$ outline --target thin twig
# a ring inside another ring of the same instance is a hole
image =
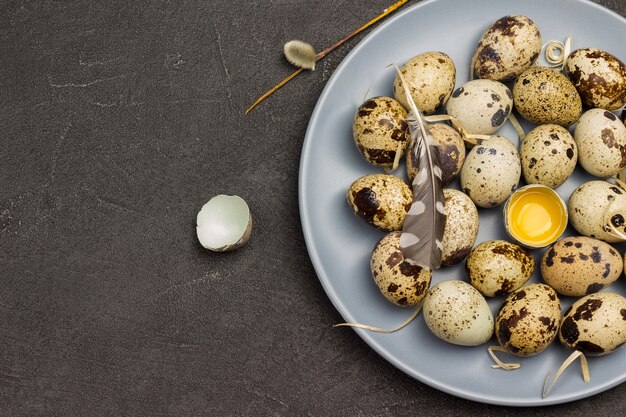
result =
[[[392,5],[379,15],[366,23],[337,42],[320,52],[316,56],[316,62],[319,61],[335,49],[353,37],[377,22],[404,5],[409,0],[400,0]],[[304,70],[300,68],[274,86],[260,97],[246,110],[246,114],[255,108],[259,104],[272,94],[279,89]]]

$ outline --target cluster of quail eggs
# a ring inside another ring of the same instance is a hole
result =
[[[429,329],[438,337],[453,344],[477,346],[494,339],[504,349],[513,355],[528,356],[542,352],[558,337],[566,347],[591,355],[607,354],[626,342],[626,298],[614,292],[603,291],[623,275],[624,258],[614,243],[626,242],[626,189],[606,179],[616,176],[625,180],[626,154],[626,125],[614,114],[626,103],[626,67],[617,57],[597,48],[577,48],[564,59],[562,70],[538,65],[543,43],[538,26],[526,16],[504,16],[493,23],[480,38],[470,65],[477,78],[455,88],[457,68],[451,57],[442,52],[431,51],[418,54],[406,62],[400,69],[416,107],[425,115],[448,114],[462,125],[462,130],[443,122],[430,123],[428,127],[438,147],[444,189],[446,221],[443,239],[442,269],[465,261],[465,276],[431,285],[431,280],[438,273],[419,266],[403,256],[399,242],[404,219],[413,201],[411,182],[420,171],[406,151],[405,173],[395,175],[389,171],[409,147],[410,134],[406,118],[410,108],[400,76],[393,82],[393,97],[375,97],[366,100],[356,111],[353,124],[353,140],[366,161],[386,171],[354,180],[347,193],[348,204],[356,215],[385,233],[371,253],[371,273],[382,295],[397,306],[410,307],[423,303],[423,317]],[[477,241],[481,211],[504,204],[522,182],[557,188],[566,182],[577,167],[598,178],[582,184],[569,196],[568,213],[571,226],[579,235],[562,238],[547,248],[530,250],[517,243],[503,240]],[[518,145],[498,132],[513,111],[535,126]],[[486,299],[503,297],[495,318]],[[465,135],[489,135],[472,147]],[[535,269],[540,268],[542,283],[528,283]],[[563,315],[561,300],[572,305]]]

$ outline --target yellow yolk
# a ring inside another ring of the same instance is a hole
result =
[[[508,207],[508,223],[509,231],[515,238],[524,243],[535,246],[547,245],[555,241],[563,232],[566,226],[566,215],[562,203],[552,190],[540,187],[533,187],[521,191],[513,195]]]

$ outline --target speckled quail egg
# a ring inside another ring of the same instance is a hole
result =
[[[376,97],[367,100],[357,109],[353,124],[353,138],[361,154],[373,165],[384,167],[392,167],[400,142],[402,153],[406,148],[409,140],[408,126],[406,122],[407,111],[395,99],[388,97]]]
[[[347,193],[347,200],[354,213],[380,230],[387,231],[401,230],[404,219],[412,203],[412,191],[408,184],[396,176],[385,174],[370,174],[358,179],[351,184]]]
[[[442,264],[447,266],[454,265],[460,262],[465,258],[472,248],[476,240],[479,228],[479,215],[476,207],[470,198],[464,193],[454,189],[444,189],[444,204],[446,215],[446,220],[442,242],[443,246]]]
[[[582,236],[564,238],[553,245],[545,252],[541,264],[541,271],[544,281],[562,295],[578,297],[597,292],[609,285],[619,278],[623,270],[623,258],[611,245],[599,240]]]
[[[424,319],[429,329],[438,337],[450,343],[467,346],[476,346],[484,343],[490,339],[493,333],[494,325],[493,316],[485,299],[476,289],[464,281],[456,280],[442,281],[430,289],[424,300],[423,313]]]
[[[546,284],[531,284],[518,289],[507,298],[496,317],[496,336],[499,344],[511,353],[520,356],[531,356],[539,353],[546,349],[556,338],[561,316],[561,306],[556,292]]]
[[[370,266],[373,277],[381,292],[390,302],[402,307],[409,307],[414,306],[424,298],[429,288],[431,280],[431,271],[415,264],[411,259],[405,259],[400,249],[400,241],[401,232],[390,232],[378,242],[372,253]]]
[[[517,150],[510,140],[502,136],[493,136],[493,137],[475,146],[467,155],[461,173],[460,181],[462,189],[478,207],[494,207],[504,202],[516,190],[521,174],[521,168],[519,156]]]
[[[473,249],[467,258],[465,267],[470,283],[485,296],[492,297],[511,293],[525,284],[533,273],[535,265],[534,259],[528,251],[519,245],[503,240],[484,241]]]
[[[513,106],[513,95],[507,86],[499,82],[491,80],[472,80],[455,90],[448,102],[446,108],[449,115],[458,119],[467,132],[473,134],[492,134],[506,122]]]
[[[442,184],[445,185],[449,183],[457,177],[465,160],[466,152],[464,142],[460,134],[453,128],[443,123],[432,123],[428,128],[438,146],[440,166],[442,173]],[[417,157],[410,152],[407,151],[406,164],[407,175],[411,182],[417,173]]]
[[[571,175],[575,169],[578,157],[578,151],[574,139],[567,129],[555,124],[539,125],[529,132],[520,147],[520,156],[523,176],[527,184],[541,184],[552,188],[556,188],[563,184]]]
[[[580,95],[582,100],[587,106],[601,108],[613,111],[623,106],[626,101],[626,67],[619,59],[607,52],[596,48],[582,48],[574,51],[568,56],[564,68],[564,72],[573,83]]]
[[[613,113],[603,109],[592,109],[585,112],[577,123],[574,136],[579,152],[578,160],[581,166],[592,175],[604,178],[614,176],[626,166],[626,127]]]
[[[566,76],[550,68],[533,66],[529,68],[519,75],[513,87],[513,93],[515,108],[528,121],[539,124],[555,124],[563,126],[567,126],[577,121],[582,113],[582,104],[581,99],[576,89]]]
[[[568,212],[571,225],[581,234],[590,237],[613,243],[622,241],[623,240],[608,233],[608,228],[606,216],[607,212],[611,205],[617,202],[626,204],[626,192],[617,186],[605,181],[590,181],[582,184],[571,193],[568,203]]]
[[[626,299],[618,294],[610,292],[602,292],[586,296],[576,301],[565,314],[561,322],[559,336],[562,343],[569,348],[581,351],[586,355],[595,356],[607,354],[613,351],[626,342]]]
[[[400,70],[408,85],[409,90],[417,108],[422,112],[426,114],[434,113],[444,105],[450,96],[454,87],[456,78],[456,70],[453,60],[443,52],[426,52],[412,58],[404,64]],[[393,86],[394,96],[406,109],[411,109],[399,76],[396,76]]]
[[[540,31],[534,22],[529,17],[516,15],[518,16],[504,16],[491,25],[482,36],[477,46],[474,56],[474,71],[477,77],[490,79],[505,82],[513,81],[516,77],[536,61],[540,53],[542,45]]]

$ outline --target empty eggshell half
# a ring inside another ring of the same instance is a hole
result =
[[[248,240],[250,236],[252,228],[252,219],[249,208],[245,201],[240,196],[218,195],[207,202],[201,209],[197,216],[197,235],[201,245],[207,249],[218,252],[224,252],[236,249],[244,245]]]

